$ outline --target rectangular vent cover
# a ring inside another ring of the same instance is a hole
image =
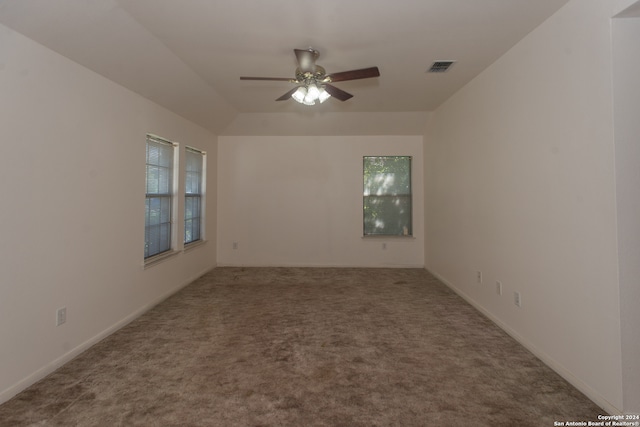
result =
[[[430,73],[440,73],[448,71],[451,66],[456,62],[454,61],[435,61],[432,65],[428,71]]]

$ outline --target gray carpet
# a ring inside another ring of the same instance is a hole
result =
[[[555,420],[594,420],[603,411],[441,283],[422,269],[245,268],[217,268],[0,407],[0,426],[46,425],[61,426],[510,426],[552,426]]]

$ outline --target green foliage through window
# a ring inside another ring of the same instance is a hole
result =
[[[363,194],[364,220],[364,235],[388,235],[411,236],[412,230],[411,156],[364,156],[363,163],[364,189]]]

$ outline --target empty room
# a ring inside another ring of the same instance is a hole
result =
[[[2,198],[0,292],[0,425],[157,426],[500,426],[640,425],[640,82],[640,0],[348,0],[285,0],[236,2],[227,0],[1,0],[0,5],[0,106]]]

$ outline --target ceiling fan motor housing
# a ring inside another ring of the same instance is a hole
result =
[[[318,65],[315,65],[315,71],[304,71],[299,67],[297,68],[295,73],[296,77],[296,83],[305,84],[315,83],[330,82],[326,75],[326,70],[322,67]]]

